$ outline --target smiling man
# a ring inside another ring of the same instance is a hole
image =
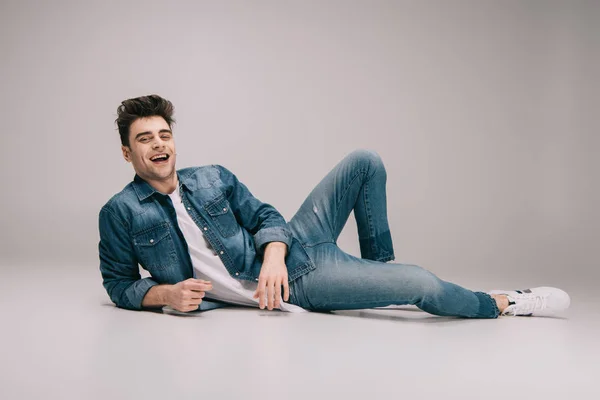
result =
[[[500,315],[551,315],[569,308],[570,297],[563,290],[547,287],[519,290],[499,290],[488,293],[472,291],[440,279],[432,273],[416,265],[391,263],[395,258],[387,216],[385,168],[381,156],[370,150],[356,150],[339,162],[313,189],[289,223],[273,206],[257,199],[232,171],[218,164],[176,169],[176,149],[172,130],[174,109],[172,103],[155,94],[126,100],[118,108],[116,121],[121,139],[123,156],[135,169],[134,180],[104,205],[99,214],[99,257],[103,284],[110,298],[118,307],[135,310],[167,306],[181,312],[211,309],[231,304],[295,312],[371,308],[391,305],[412,304],[431,314],[472,318],[496,318]],[[351,212],[355,215],[358,231],[361,259],[346,253],[337,246],[337,240]],[[147,270],[151,277],[141,278],[138,265]]]

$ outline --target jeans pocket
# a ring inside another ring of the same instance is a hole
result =
[[[301,277],[300,277],[290,282],[289,283],[289,299],[288,303],[304,308],[303,304],[301,304],[301,296],[299,296],[298,291],[302,291],[302,283],[299,281],[303,278]]]
[[[289,294],[289,298],[287,302],[287,303],[294,304],[295,304],[294,287],[294,281],[290,282],[288,282]]]

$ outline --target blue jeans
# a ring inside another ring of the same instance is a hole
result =
[[[290,297],[289,302],[309,310],[318,311],[359,309],[410,304],[434,315],[476,318],[498,318],[499,312],[495,300],[485,293],[472,291],[452,283],[443,281],[432,273],[416,265],[385,262],[395,260],[392,240],[387,217],[386,190],[386,171],[380,156],[375,152],[361,149],[351,153],[336,165],[311,192],[289,223],[292,233],[301,243],[316,266],[315,270],[305,274],[290,283]],[[341,251],[336,242],[352,210],[355,214],[362,259]]]

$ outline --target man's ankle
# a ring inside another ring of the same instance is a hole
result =
[[[497,305],[500,312],[501,313],[508,307],[509,303],[508,299],[506,295],[502,295],[492,294],[491,297],[495,300]]]

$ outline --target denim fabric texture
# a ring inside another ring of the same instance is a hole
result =
[[[170,197],[157,191],[136,174],[133,181],[104,205],[99,214],[99,247],[100,269],[104,286],[112,301],[121,308],[140,310],[143,297],[152,286],[159,284],[174,284],[194,276],[186,241],[177,223],[177,216]],[[258,281],[266,244],[274,241],[283,242],[288,246],[285,261],[288,271],[288,278],[292,280],[315,268],[306,251],[292,234],[283,216],[271,205],[258,200],[232,172],[219,164],[181,169],[177,171],[182,193],[182,199],[190,215],[201,230],[232,276],[238,279]],[[201,310],[223,307],[222,303],[205,300],[199,305]],[[150,273],[151,277],[141,279],[138,263]]]
[[[317,268],[290,283],[290,302],[306,309],[317,311],[372,308],[393,305],[415,305],[429,313],[442,316],[458,316],[472,318],[496,318],[499,313],[495,301],[487,293],[470,291],[455,284],[443,281],[432,273],[416,265],[387,262],[395,259],[387,212],[386,187],[387,174],[381,157],[375,152],[361,149],[353,152],[336,165],[312,191],[289,223],[293,235],[299,239]],[[356,219],[360,246],[361,258],[350,255],[339,248],[336,242],[352,210]]]
[[[435,315],[474,318],[497,318],[499,314],[495,301],[486,293],[472,291],[441,279],[417,265],[394,263],[395,257],[387,213],[386,186],[387,174],[381,157],[374,151],[360,149],[350,153],[335,166],[310,193],[291,220],[287,222],[274,207],[255,198],[231,171],[220,165],[187,168],[177,171],[182,188],[182,198],[188,212],[221,258],[231,276],[237,279],[258,280],[264,248],[268,242],[279,241],[287,244],[288,252],[285,259],[290,285],[290,303],[315,311],[355,309],[411,304]],[[175,211],[168,195],[161,194],[136,175],[133,181],[105,204],[99,215],[100,237],[99,247],[101,272],[104,286],[113,302],[120,307],[139,310],[144,296],[150,287],[159,283],[173,284],[193,276],[191,262],[184,237],[178,227]],[[352,211],[356,219],[361,258],[353,256],[338,248],[337,240]],[[222,307],[228,304],[204,300],[200,306],[200,310]],[[150,272],[151,278],[140,279],[138,263]]]

